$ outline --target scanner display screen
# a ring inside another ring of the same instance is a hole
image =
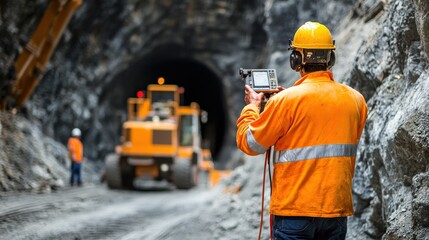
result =
[[[269,87],[269,80],[267,72],[256,72],[254,71],[253,73],[254,85],[256,88],[261,87]]]

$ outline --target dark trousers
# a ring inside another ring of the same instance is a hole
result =
[[[70,185],[73,186],[76,181],[77,183],[77,185],[80,186],[82,185],[81,178],[81,165],[80,163],[72,162],[71,169]]]
[[[345,239],[346,234],[347,230],[347,217],[327,218],[305,217],[295,217],[273,216],[273,239],[278,240],[296,240],[298,239],[303,240],[318,239],[341,240]]]

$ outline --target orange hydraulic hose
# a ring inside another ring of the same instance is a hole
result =
[[[262,191],[262,201],[261,205],[260,222],[259,229],[258,240],[262,239],[261,238],[262,229],[263,225],[264,204],[265,185],[266,173],[266,168],[268,164],[269,166],[269,161],[271,148],[269,148],[266,153],[265,155],[264,168],[263,174]],[[271,228],[272,218],[270,215],[270,240],[272,237],[272,232]],[[271,182],[271,179],[270,180]]]

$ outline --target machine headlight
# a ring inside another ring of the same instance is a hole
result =
[[[168,164],[161,164],[160,169],[162,172],[166,172],[170,169],[169,168]]]

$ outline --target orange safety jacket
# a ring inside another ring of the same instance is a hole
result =
[[[68,143],[69,156],[71,159],[73,161],[80,164],[83,158],[83,145],[79,138],[74,137],[70,137],[72,138],[69,138]]]
[[[238,131],[236,136],[237,146],[244,152],[250,155],[256,155],[264,153],[269,147],[274,145],[274,169],[270,210],[271,214],[282,216],[336,217],[353,215],[352,192],[352,180],[358,143],[363,130],[367,115],[367,107],[363,96],[357,91],[343,84],[335,82],[331,72],[320,71],[308,74],[300,79],[291,87],[282,91],[270,98],[266,105],[265,110],[260,114],[257,106],[253,104],[245,106],[237,122]]]

